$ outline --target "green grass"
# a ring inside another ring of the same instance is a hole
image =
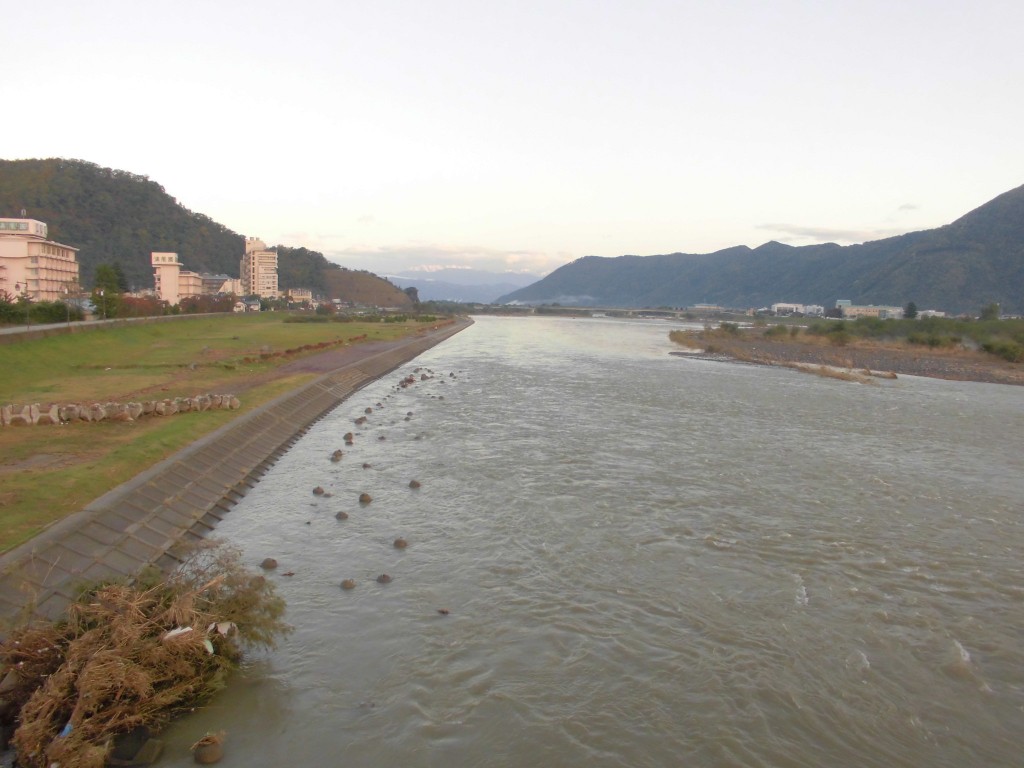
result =
[[[366,336],[365,341],[399,338],[421,329],[417,323],[387,324],[372,322],[317,324],[285,323],[283,314],[263,314],[181,320],[154,324],[126,324],[95,331],[14,343],[0,347],[5,371],[0,380],[0,403],[99,402],[170,398],[208,392],[238,394],[243,402],[241,411],[210,411],[144,419],[134,422],[106,422],[0,429],[0,551],[5,551],[31,538],[43,528],[86,506],[90,501],[248,411],[315,378],[315,374],[285,375],[276,370],[283,364],[320,350],[260,360],[261,350],[277,352],[310,344]]]
[[[369,340],[398,338],[419,327],[412,323],[399,325],[370,322],[339,324],[301,324],[283,322],[284,314],[255,313],[246,315],[191,318],[155,323],[118,325],[99,330],[11,343],[1,347],[5,371],[0,380],[0,403],[69,402],[123,399],[149,393],[151,398],[193,395],[219,383],[245,379],[248,375],[276,367],[281,360],[258,360],[261,353],[280,352],[309,344],[338,341],[366,335]]]

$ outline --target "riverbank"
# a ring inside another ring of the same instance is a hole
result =
[[[181,316],[158,322],[112,322],[87,332],[33,339],[24,334],[3,348],[5,367],[0,383],[0,404],[28,408],[37,403],[49,413],[48,404],[100,404],[174,400],[207,393],[236,395],[241,407],[236,411],[203,411],[165,417],[150,417],[83,423],[76,421],[30,428],[0,428],[0,552],[6,551],[204,436],[280,396],[312,382],[317,376],[383,349],[388,343],[422,334],[447,321],[382,322],[375,318],[342,322],[292,322],[286,313],[246,313],[227,316]],[[336,350],[330,367],[305,371],[290,364]]]
[[[1007,362],[986,353],[964,349],[933,350],[915,345],[856,340],[841,346],[830,345],[827,341],[815,339],[797,341],[773,339],[758,332],[733,334],[713,332],[713,336],[695,333],[684,345],[699,351],[676,353],[681,355],[695,354],[714,359],[731,359],[760,365],[823,366],[851,371],[869,371],[873,373],[920,376],[943,379],[1024,386],[1024,364]]]
[[[321,367],[332,370],[307,385],[283,395],[201,439],[57,523],[24,544],[0,556],[0,622],[10,623],[31,615],[51,619],[60,615],[75,596],[77,583],[130,578],[151,563],[169,569],[177,562],[173,549],[181,541],[204,536],[314,422],[357,390],[472,324],[472,320],[462,318],[393,342],[376,342],[333,350],[285,365],[278,373],[286,380],[296,373],[292,366],[312,372]]]

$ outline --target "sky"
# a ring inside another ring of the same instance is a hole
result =
[[[318,250],[341,265],[389,275],[412,268],[460,267],[543,274],[585,255],[705,253],[736,245],[854,243],[942,225],[1024,182],[1024,45],[1024,4],[1017,0],[721,0],[346,0],[125,2],[121,0],[49,0],[40,4],[5,4],[0,63],[6,76],[0,123],[0,156],[6,159],[65,157],[148,176],[187,208],[264,242]]]

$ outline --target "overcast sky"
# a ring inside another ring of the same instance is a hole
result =
[[[1024,181],[1024,4],[1018,0],[775,0],[592,0],[331,0],[174,2],[51,0],[5,5],[0,62],[4,70],[0,154],[8,159],[66,156],[150,177],[186,207],[271,244],[310,247],[345,265],[387,274],[415,264],[547,272],[580,256],[712,251],[737,244],[857,242],[945,224]]]

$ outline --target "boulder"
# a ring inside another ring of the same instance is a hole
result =
[[[58,412],[59,417],[62,422],[69,422],[78,420],[80,417],[80,407],[76,404],[66,404],[59,407]]]
[[[133,421],[127,406],[119,403],[107,403],[105,407],[107,418],[114,421],[125,422]]]

